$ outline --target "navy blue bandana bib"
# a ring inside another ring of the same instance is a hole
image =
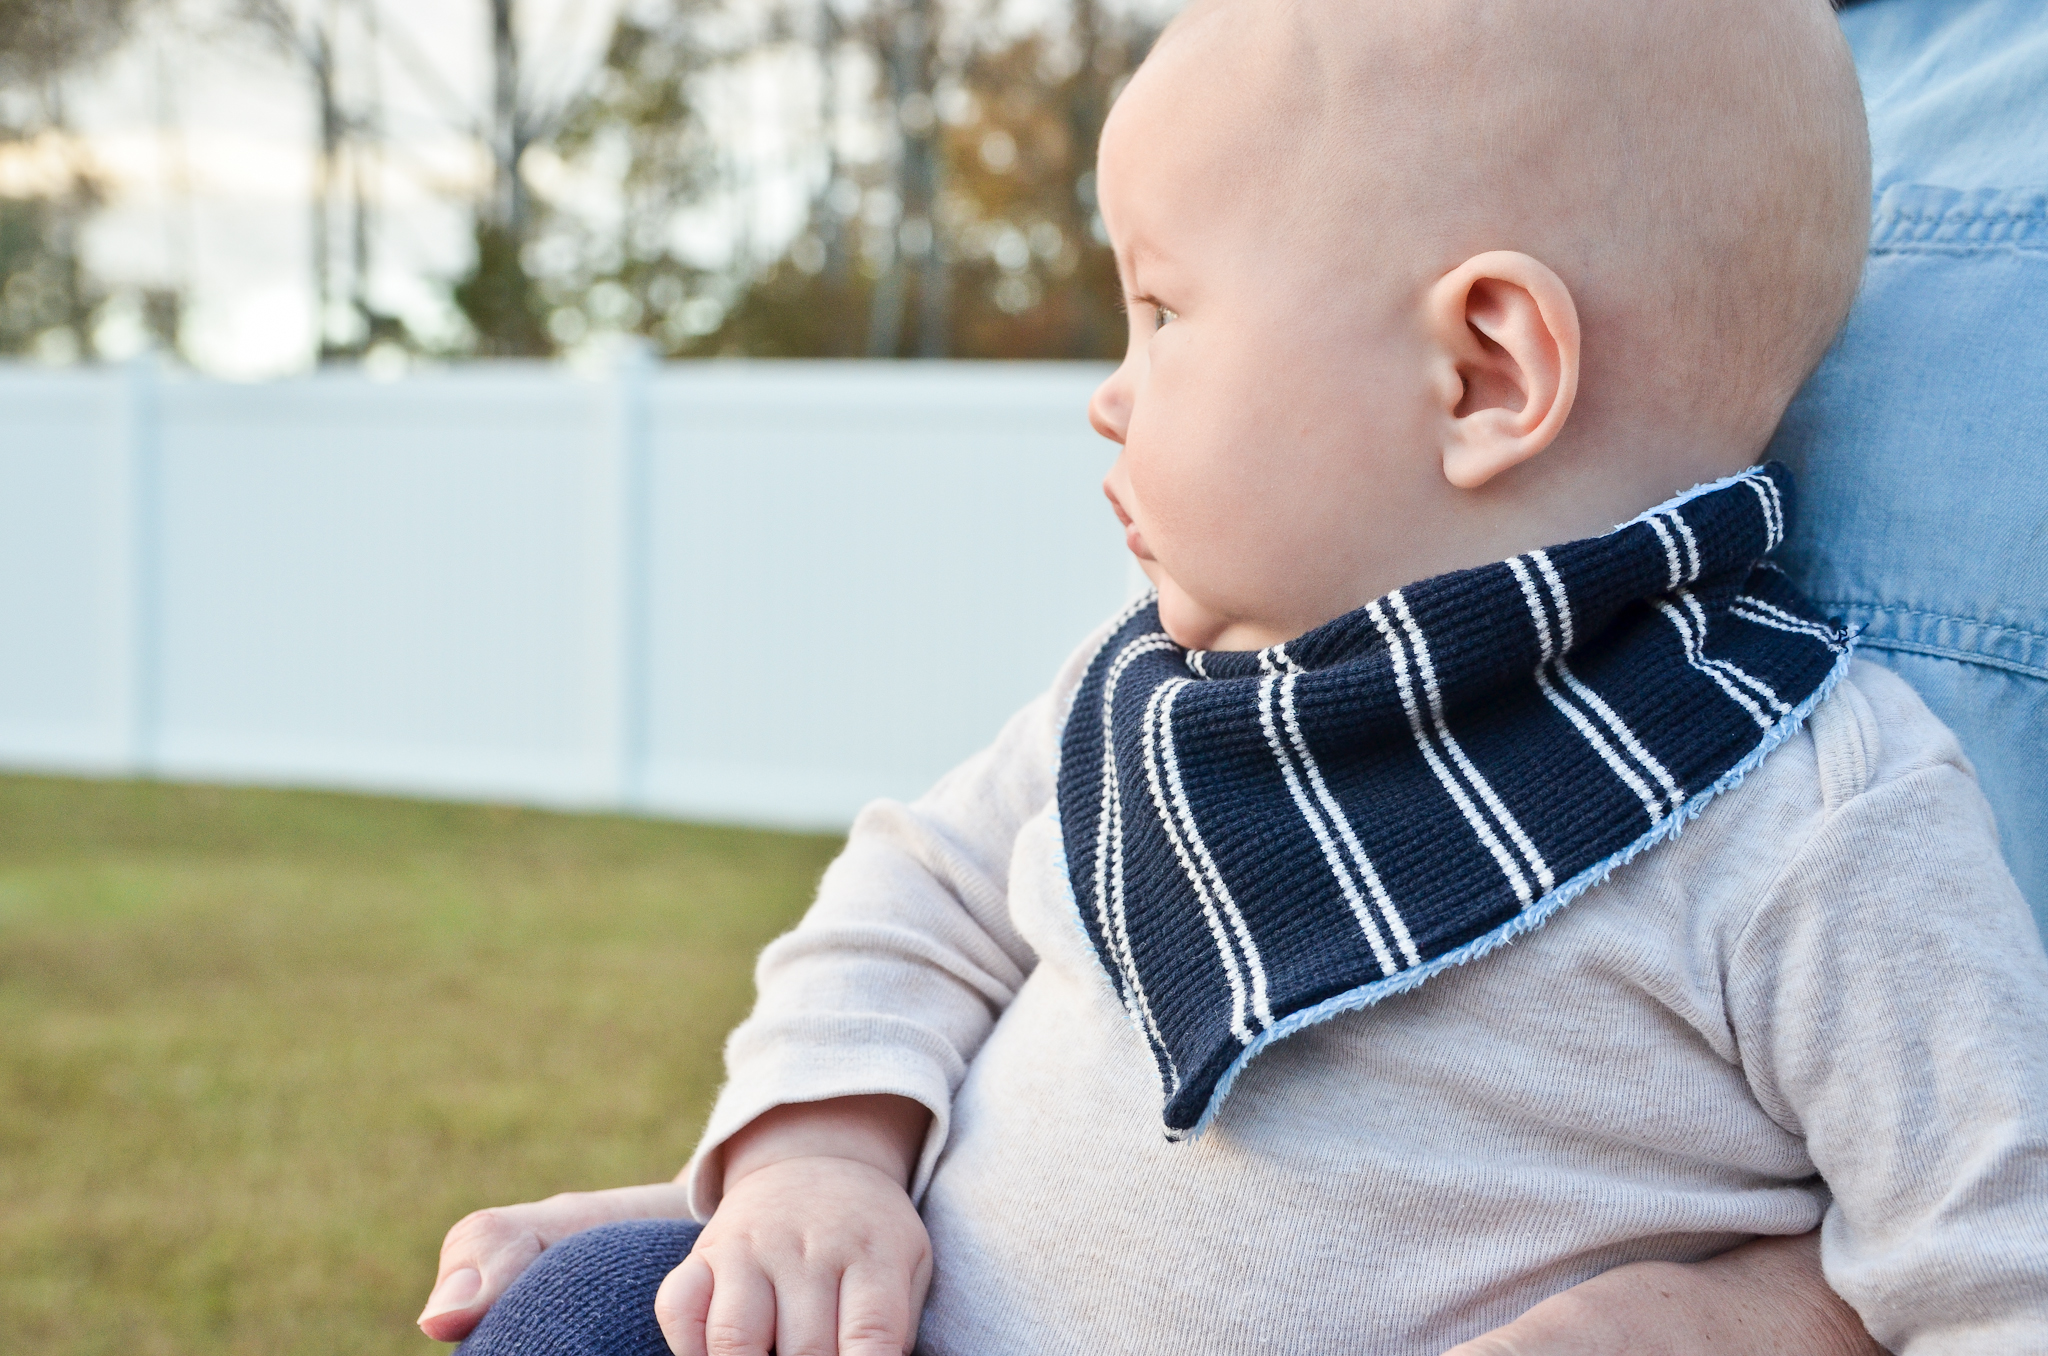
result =
[[[1153,597],[1132,606],[1091,661],[1064,727],[1057,791],[1065,857],[1081,924],[1160,1073],[1167,1136],[1185,1139],[1207,1125],[1242,1066],[1268,1042],[1342,1011],[1367,1006],[1528,931],[1638,853],[1664,839],[1793,732],[1849,665],[1850,636],[1815,611],[1765,558],[1784,538],[1791,479],[1774,464],[1692,491],[1609,533],[1412,584],[1287,643],[1254,653],[1185,651],[1163,634]]]

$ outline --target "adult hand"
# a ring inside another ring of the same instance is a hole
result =
[[[475,1211],[449,1230],[442,1247],[437,1281],[417,1322],[424,1333],[438,1342],[456,1342],[469,1335],[495,1301],[547,1247],[581,1230],[620,1220],[646,1218],[688,1218],[687,1190],[678,1183],[663,1183],[583,1193],[562,1193],[542,1201]]]
[[[1511,1324],[1451,1349],[1445,1356],[1777,1356],[1885,1356],[1869,1337],[1856,1313],[1828,1287],[1820,1269],[1818,1232],[1798,1237],[1760,1239],[1698,1264],[1638,1263],[1617,1268],[1543,1301]]]
[[[724,1146],[724,1196],[688,1258],[666,1277],[655,1299],[655,1314],[675,1356],[899,1356],[911,1350],[933,1265],[929,1237],[905,1189],[930,1117],[922,1106],[898,1097],[870,1096],[775,1108],[752,1123]]]

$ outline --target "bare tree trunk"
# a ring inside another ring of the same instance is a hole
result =
[[[493,150],[495,158],[495,220],[514,240],[523,244],[529,216],[527,194],[518,168],[529,139],[520,99],[520,65],[516,26],[516,0],[491,0],[493,67]]]
[[[921,221],[924,226],[914,234],[925,243],[919,259],[919,357],[942,358],[948,350],[950,309],[949,268],[938,208],[944,168],[941,124],[936,109],[938,15],[934,0],[909,0],[909,12],[914,22],[904,31],[905,61],[912,105],[916,112],[905,149],[906,222]]]
[[[869,328],[866,355],[871,358],[888,358],[897,356],[900,347],[904,296],[904,272],[900,249],[892,245],[889,261],[883,274],[877,281],[871,300]]]
[[[820,233],[824,254],[824,276],[830,286],[842,287],[848,278],[849,262],[847,219],[835,204],[833,196],[841,168],[836,132],[839,91],[836,66],[844,29],[830,0],[818,0],[817,58],[820,72],[820,126],[826,158],[824,177],[813,204],[812,217]]]
[[[82,359],[94,353],[91,324],[94,297],[81,259],[83,226],[94,204],[95,192],[88,164],[84,163],[67,133],[70,127],[61,85],[53,78],[46,82],[43,94],[47,125],[62,136],[61,145],[65,147],[66,183],[62,194],[52,199],[47,246],[55,262],[63,301],[61,329],[70,334],[75,355]]]
[[[380,102],[381,85],[377,67],[378,27],[376,6],[366,4],[361,11],[364,28],[364,73],[367,95],[360,116],[355,120],[350,159],[352,210],[351,306],[362,328],[361,343],[365,350],[377,337],[377,319],[369,297],[372,250],[370,208],[370,157],[381,149]]]
[[[539,124],[522,99],[516,0],[489,0],[493,78],[490,123],[483,133],[492,162],[492,186],[476,205],[474,220],[475,262],[470,275],[454,287],[454,299],[475,330],[478,352],[490,356],[544,356],[554,351],[554,342],[546,328],[535,289],[525,267],[524,250],[534,227],[535,208],[520,173],[520,164]]]
[[[908,218],[908,148],[904,136],[904,113],[908,92],[904,58],[904,36],[914,21],[908,11],[886,11],[875,17],[877,52],[887,85],[887,110],[895,137],[896,152],[891,161],[891,175],[899,207],[882,274],[876,282],[871,298],[866,355],[871,358],[897,357],[901,342],[905,283],[902,245],[903,227]]]
[[[904,7],[884,23],[882,53],[898,140],[894,169],[901,210],[887,274],[878,282],[870,321],[869,356],[894,356],[900,348],[906,275],[912,257],[917,263],[919,283],[918,354],[927,357],[943,357],[949,346],[950,272],[937,214],[942,166],[942,131],[934,104],[937,70],[937,10],[933,0],[906,0]]]
[[[334,11],[333,0],[329,0],[323,15],[314,21],[308,39],[307,55],[316,100],[319,143],[315,159],[311,242],[314,303],[314,333],[318,359],[325,363],[346,350],[334,342],[328,328],[335,294],[332,243],[334,185],[344,126],[336,89]]]
[[[169,268],[168,285],[145,296],[148,326],[156,343],[171,353],[180,352],[182,311],[193,282],[193,198],[189,151],[178,108],[168,52],[160,42],[155,51],[156,118],[160,143],[164,148],[163,181],[167,207],[164,217],[166,256]]]

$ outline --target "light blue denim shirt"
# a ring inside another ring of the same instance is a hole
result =
[[[1815,601],[1862,628],[1862,652],[1901,673],[1960,737],[1999,818],[2005,854],[2046,935],[2048,931],[2048,4],[2041,0],[1872,0],[1841,16],[1860,69],[1874,144],[1874,212],[1870,253],[1863,290],[1842,339],[1790,408],[1769,452],[1798,473],[1802,505],[1784,564]]]

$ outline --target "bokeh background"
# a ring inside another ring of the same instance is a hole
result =
[[[1134,583],[1097,485],[1109,457],[1082,410],[1124,333],[1091,170],[1101,119],[1171,7],[1139,0],[0,0],[0,1353],[427,1353],[413,1326],[445,1227],[470,1208],[674,1174],[716,1091],[721,1038],[750,1002],[752,956],[800,914],[854,807],[872,795],[909,795],[986,739]]]
[[[1166,16],[1158,0],[277,0],[0,0],[0,352],[54,362],[127,357],[150,343],[211,374],[256,378],[356,358],[389,372],[421,360],[572,354],[619,334],[642,335],[667,356],[1104,358],[1120,347],[1114,276],[1093,197],[1092,150],[1108,105]]]

